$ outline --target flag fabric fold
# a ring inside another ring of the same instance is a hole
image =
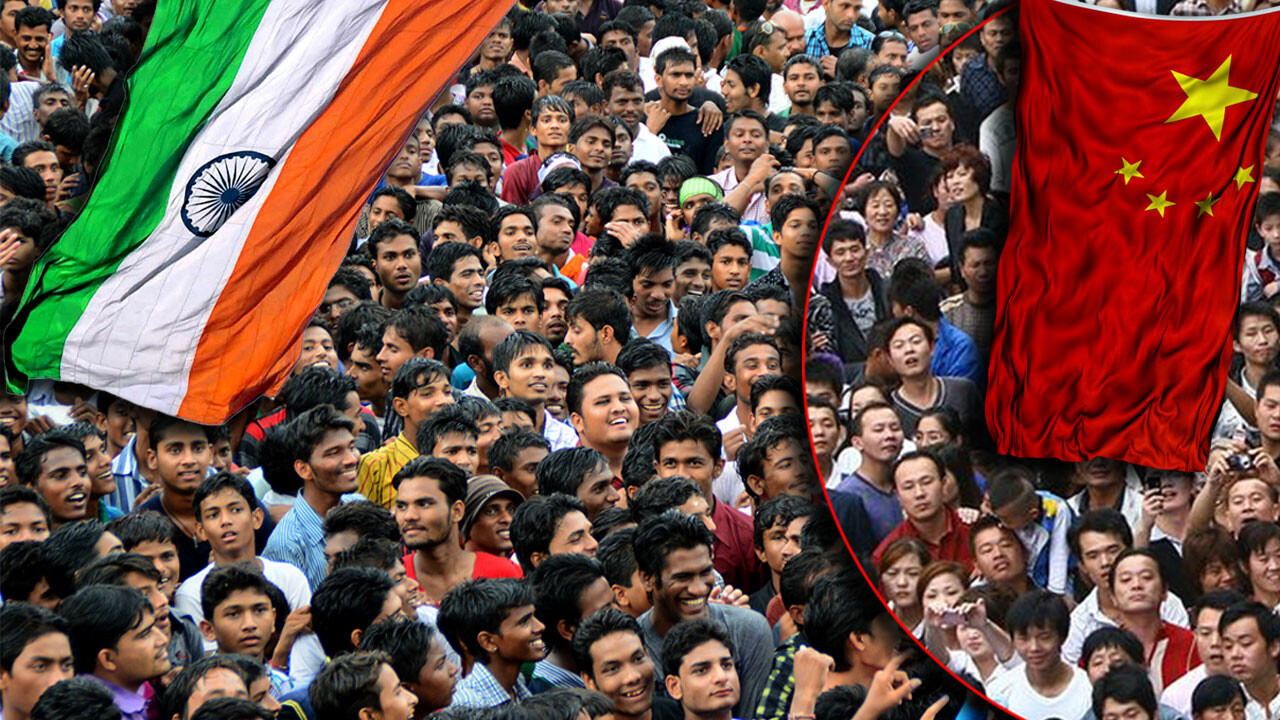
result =
[[[140,62],[129,80],[130,95],[99,182],[80,216],[37,263],[5,340],[10,341],[9,385],[30,376],[81,383],[157,410],[202,423],[219,423],[282,383],[295,360],[303,330],[345,252],[366,197],[431,100],[507,10],[491,0],[241,0],[233,13],[216,0],[166,0],[158,9]]]
[[[1000,260],[996,325],[985,414],[1000,453],[1071,460],[1107,457],[1163,469],[1203,470],[1209,438],[1222,402],[1230,356],[1233,317],[1240,297],[1241,264],[1262,168],[1265,140],[1280,84],[1280,10],[1212,18],[1174,18],[1129,14],[1061,0],[1022,0],[1019,11],[1023,58],[1009,236]]]

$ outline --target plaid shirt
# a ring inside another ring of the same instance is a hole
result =
[[[532,696],[522,675],[517,675],[516,683],[514,687],[514,697],[498,682],[484,664],[478,662],[473,665],[471,673],[457,683],[450,708],[486,708],[495,707],[512,702],[520,702]]]
[[[978,122],[984,119],[998,107],[1008,101],[1007,90],[987,63],[987,57],[985,53],[970,60],[963,68],[961,74],[961,86],[962,94],[974,108]]]
[[[419,453],[401,431],[392,445],[382,447],[361,456],[358,471],[358,491],[371,501],[390,509],[396,497],[396,492],[392,486],[392,477],[411,460],[417,457]]]
[[[803,644],[802,633],[797,632],[775,650],[773,666],[755,712],[756,720],[785,720],[788,715],[795,688],[794,665],[796,652]]]
[[[1206,0],[1183,0],[1172,7],[1170,14],[1174,16],[1184,16],[1201,17],[1218,16],[1244,13],[1243,8],[1239,0],[1231,0],[1226,6],[1219,10],[1215,10]]]
[[[844,47],[835,52],[829,47],[825,30],[825,21],[808,31],[806,42],[806,53],[816,59],[829,55],[837,55],[843,50],[854,47],[870,49],[875,37],[872,33],[856,25],[852,26],[850,42]]]

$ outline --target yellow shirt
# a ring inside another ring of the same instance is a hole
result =
[[[369,500],[390,509],[396,497],[396,493],[392,486],[392,479],[396,473],[419,454],[402,432],[391,445],[379,448],[362,456],[358,468],[358,491]]]

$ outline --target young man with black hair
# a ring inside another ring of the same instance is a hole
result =
[[[1258,602],[1248,601],[1229,606],[1223,613],[1219,621],[1219,632],[1229,675],[1243,686],[1246,696],[1246,718],[1265,718],[1273,716],[1280,701],[1280,677],[1277,673],[1277,660],[1280,656],[1280,620],[1272,610]]]
[[[1048,717],[1082,717],[1090,708],[1090,683],[1086,671],[1063,660],[1061,650],[1070,622],[1066,604],[1061,597],[1045,591],[1037,591],[1018,597],[1006,614],[1005,628],[1012,635],[1015,648],[1024,665],[999,676],[986,686],[987,697],[1018,715],[1032,714]]]
[[[917,273],[904,267],[895,272],[889,284],[888,297],[894,317],[909,317],[929,328],[934,338],[931,360],[931,369],[938,377],[958,377],[968,379],[980,388],[985,386],[986,367],[973,339],[946,320],[941,310],[943,291],[932,275],[925,272],[923,268]]]
[[[412,720],[418,700],[397,675],[389,656],[381,652],[355,652],[342,656],[328,663],[317,676],[309,694],[307,705],[316,718],[378,718],[382,720]]]
[[[531,205],[535,220],[535,236],[538,256],[556,268],[557,273],[575,282],[580,282],[586,270],[586,258],[571,249],[577,234],[577,215],[575,211],[575,201],[567,195],[552,192],[540,195]]]
[[[0,610],[0,635],[5,638],[4,647],[0,654],[0,698],[4,720],[28,720],[32,708],[44,692],[53,685],[74,676],[74,660],[66,623],[61,617],[46,609],[11,599]]]
[[[731,505],[720,501],[714,496],[713,485],[724,469],[721,434],[708,418],[688,410],[668,414],[656,423],[652,441],[656,473],[660,477],[685,477],[696,482],[710,505],[710,517],[715,526],[713,548],[715,568],[729,585],[739,588],[757,587],[760,581],[760,562],[753,552],[751,520]]]
[[[311,597],[311,588],[305,575],[294,565],[264,558],[256,554],[255,532],[262,526],[265,517],[262,509],[258,506],[251,486],[241,476],[225,471],[205,478],[196,489],[193,499],[193,507],[196,517],[196,537],[210,545],[210,564],[185,580],[177,589],[174,601],[174,611],[198,623],[205,618],[201,604],[203,581],[216,567],[248,562],[258,568],[267,579],[282,591],[292,611],[309,604]]]
[[[655,663],[646,648],[641,627],[631,616],[614,608],[604,608],[582,621],[573,639],[573,650],[577,667],[586,687],[604,694],[614,703],[614,717],[629,720],[673,720],[682,717],[679,706],[669,698],[655,694]]]
[[[148,557],[161,576],[162,588],[172,603],[181,579],[178,552],[179,534],[176,527],[168,517],[156,511],[135,511],[107,523],[105,530],[120,539],[122,550]]]
[[[1192,717],[1193,698],[1202,682],[1208,677],[1218,675],[1229,675],[1229,669],[1223,652],[1219,628],[1219,622],[1224,611],[1231,606],[1247,600],[1242,594],[1233,590],[1214,590],[1200,596],[1190,614],[1192,631],[1194,635],[1197,652],[1203,663],[1189,671],[1176,681],[1166,686],[1160,696],[1161,705],[1167,706],[1186,717]]]
[[[516,330],[541,331],[541,315],[544,303],[540,284],[517,273],[496,277],[485,299],[485,303],[487,314],[498,317],[506,321]]]
[[[783,569],[788,561],[801,551],[800,540],[801,530],[813,511],[812,505],[802,498],[791,495],[782,495],[761,504],[753,518],[754,529],[753,538],[757,557],[769,570],[770,578],[762,587],[750,596],[750,608],[765,615],[768,604],[779,591]]]
[[[644,338],[635,338],[627,343],[616,358],[616,364],[626,375],[638,408],[638,425],[642,426],[658,420],[669,412],[684,409],[684,397],[675,391],[672,367],[670,356],[664,348]]]
[[[457,324],[460,331],[466,327],[477,308],[483,307],[485,289],[487,284],[481,250],[468,243],[439,242],[428,257],[424,272],[431,276],[433,283],[444,286],[452,292],[457,303]]]
[[[750,193],[736,203],[741,211],[741,221],[764,224],[769,221],[763,185],[768,176],[778,168],[778,162],[769,152],[769,126],[765,116],[756,110],[745,108],[731,114],[726,120],[724,127],[726,155],[733,161],[732,166],[710,176],[726,193],[726,202],[735,203],[728,200],[729,194],[741,185],[745,185],[744,193]]]
[[[1128,548],[1120,553],[1111,567],[1108,580],[1123,627],[1134,634],[1143,644],[1143,658],[1151,659],[1150,677],[1157,693],[1201,663],[1192,632],[1184,627],[1179,627],[1161,620],[1161,606],[1167,594],[1167,587],[1159,561],[1149,548]]]
[[[171,666],[167,651],[169,638],[157,625],[154,610],[140,591],[128,587],[95,585],[84,588],[65,600],[59,610],[67,622],[77,674],[88,676],[111,691],[116,705],[127,720],[146,720],[148,704],[154,691],[150,684],[168,672]]]
[[[533,101],[530,112],[530,131],[537,144],[536,151],[525,158],[509,164],[503,174],[501,199],[507,203],[519,204],[528,203],[539,183],[539,173],[545,161],[557,152],[563,152],[569,143],[569,130],[575,119],[575,113],[570,103],[556,95],[547,95],[540,92],[537,99]]]
[[[542,561],[528,579],[533,592],[536,616],[545,627],[543,638],[548,648],[548,655],[535,664],[530,681],[530,690],[536,694],[554,688],[585,688],[572,649],[573,637],[580,624],[600,610],[613,605],[613,595],[601,564],[595,559],[576,553],[552,555]]]
[[[645,646],[655,655],[672,628],[682,622],[705,617],[726,626],[736,650],[734,660],[740,671],[742,691],[738,704],[739,714],[748,714],[757,704],[771,665],[773,641],[771,628],[763,617],[746,608],[708,603],[715,583],[712,556],[713,537],[702,521],[692,516],[661,515],[646,519],[637,527],[634,543],[635,555],[644,587],[652,595],[653,607],[639,619]],[[670,674],[659,668],[659,675]]]
[[[535,615],[533,593],[523,581],[508,578],[471,580],[453,588],[441,599],[439,621],[440,629],[453,645],[463,649],[474,661],[471,672],[457,684],[450,708],[488,708],[525,700],[532,695],[520,671],[522,664],[541,661],[548,652],[542,637],[544,626]]]
[[[747,286],[751,270],[752,245],[746,235],[739,227],[717,229],[709,233],[706,244],[713,257],[711,269],[711,291],[727,290],[740,291]]]
[[[15,459],[14,468],[17,482],[38,491],[50,509],[50,530],[55,530],[63,524],[84,519],[88,516],[89,493],[91,485],[83,444],[69,437],[38,435],[29,441]]]
[[[0,488],[0,550],[12,543],[26,541],[41,542],[49,537],[52,521],[51,509],[48,504],[38,492],[31,488],[20,485],[9,485]]]
[[[249,695],[248,682],[234,658],[224,655],[214,655],[198,659],[182,667],[174,678],[170,681],[163,694],[155,699],[158,707],[158,717],[180,720],[191,720],[201,708],[216,699],[248,701]],[[260,706],[250,703],[255,710],[261,710]],[[199,714],[203,717],[209,715],[207,711]]]
[[[354,492],[358,489],[357,474],[359,453],[355,448],[354,423],[329,406],[320,406],[304,413],[290,422],[287,432],[293,451],[293,469],[304,483],[296,502],[275,527],[261,555],[269,559],[292,564],[302,570],[313,590],[325,576],[327,564],[323,550],[323,516],[340,503],[343,495]]]
[[[627,125],[633,136],[631,159],[656,163],[672,154],[664,140],[647,127],[646,101],[643,81],[635,71],[621,68],[606,74],[602,79],[601,89],[604,93],[606,112],[621,118]]]
[[[615,474],[607,457],[594,448],[583,446],[555,451],[537,465],[535,475],[539,495],[560,493],[577,498],[583,505],[587,519],[592,519],[605,509],[621,503],[621,497],[614,484]]]
[[[395,475],[392,482],[397,492],[392,511],[400,528],[408,554],[404,558],[406,574],[417,582],[429,600],[438,603],[449,589],[468,579],[494,577],[519,577],[520,570],[504,558],[463,549],[459,536],[459,524],[465,512],[466,472],[447,460],[420,455],[408,463]]]
[[[578,434],[567,424],[555,419],[546,411],[545,406],[553,376],[553,364],[552,349],[544,337],[528,331],[515,331],[494,348],[493,376],[502,396],[517,398],[529,403],[535,411],[535,429],[541,432],[549,441],[553,450],[578,446]]]
[[[633,329],[637,336],[646,338],[656,343],[674,355],[671,345],[671,335],[675,322],[677,311],[671,299],[675,284],[675,256],[669,242],[660,235],[651,233],[642,236],[627,250],[626,257],[632,270],[632,282],[633,297],[630,301]]]
[[[479,428],[464,409],[454,405],[442,409],[427,420],[418,430],[416,442],[421,454],[450,461],[465,472],[469,478],[475,474],[478,461],[478,445]]]
[[[78,677],[60,681],[46,690],[31,709],[30,717],[34,720],[121,720],[123,715],[115,703],[112,692],[99,683],[87,677]]]
[[[568,325],[565,341],[572,349],[575,364],[582,365],[599,361],[614,363],[622,349],[630,339],[632,328],[632,314],[625,297],[615,291],[599,287],[587,287],[580,291],[570,302],[566,310]]]
[[[632,545],[635,532],[635,527],[624,527],[611,533],[600,541],[596,553],[596,557],[604,567],[606,577],[614,594],[614,605],[632,617],[638,618],[652,606],[640,579]]]
[[[490,446],[488,454],[489,467],[491,472],[509,486],[522,494],[526,500],[530,498],[537,492],[536,467],[542,460],[550,454],[550,445],[544,437],[536,433],[518,428],[507,428]]]
[[[493,360],[495,348],[515,331],[510,324],[499,318],[485,315],[475,316],[463,327],[458,336],[458,354],[465,364],[465,368],[455,368],[455,373],[459,373],[469,369],[474,378],[462,393],[494,401],[500,396],[500,390],[493,377]]]
[[[718,128],[708,136],[698,123],[699,112],[689,105],[695,86],[695,78],[698,59],[687,49],[677,47],[667,50],[653,59],[662,111],[645,119],[648,129],[661,137],[672,153],[682,153],[692,158],[703,175],[714,172],[716,151],[723,143],[723,128]]]
[[[419,233],[414,227],[400,220],[388,219],[382,223],[371,233],[367,246],[367,252],[374,262],[374,269],[380,281],[381,287],[379,302],[385,307],[395,311],[401,307],[404,295],[417,283],[422,274],[422,263],[419,251]]]
[[[293,681],[276,667],[288,667],[290,652],[300,629],[295,623],[287,624],[274,648],[275,658],[264,657],[276,628],[276,610],[272,601],[272,584],[248,563],[220,565],[201,584],[200,606],[201,610],[200,629],[207,643],[216,653],[248,655],[260,662],[271,661],[268,670],[271,683],[271,697],[278,699],[293,689]]]
[[[677,625],[668,633],[663,644],[663,665],[669,669],[665,684],[668,694],[680,703],[687,719],[702,718],[709,720],[732,720],[734,706],[738,703],[741,693],[740,680],[734,658],[734,646],[727,630],[717,622],[707,619],[695,619]]]
[[[608,460],[608,468],[615,478],[620,477],[622,461],[632,436],[638,426],[638,409],[625,374],[617,367],[603,363],[590,363],[579,368],[570,379],[566,395],[566,406],[570,413],[570,419],[584,447],[592,448],[600,452]]]
[[[359,272],[349,267],[340,267],[331,279],[320,305],[317,310],[315,318],[323,322],[331,332],[336,331],[337,321],[345,311],[355,306],[362,300],[371,300],[372,296],[366,278]]]
[[[515,555],[525,575],[531,575],[539,564],[552,555],[571,553],[594,556],[598,545],[591,533],[591,525],[585,506],[575,497],[563,493],[538,494],[519,505],[513,517],[511,527],[511,536]]]
[[[419,720],[451,704],[460,668],[447,656],[445,638],[430,625],[404,617],[390,617],[372,624],[361,637],[357,652],[381,652],[387,655],[389,663],[404,685],[419,701],[412,717]]]
[[[913,537],[923,541],[928,548],[933,559],[958,562],[971,571],[973,566],[969,527],[943,500],[943,485],[947,470],[937,455],[928,450],[917,450],[903,455],[894,462],[892,474],[896,494],[906,518],[880,542],[873,555],[873,560],[878,562],[890,543],[901,537]]]

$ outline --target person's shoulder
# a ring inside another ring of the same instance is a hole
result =
[[[980,394],[975,383],[970,379],[962,377],[949,376],[940,378],[941,381],[948,386],[948,390],[967,395],[974,394]]]
[[[300,582],[304,584],[308,582],[304,573],[296,566],[290,563],[278,561],[267,558],[259,558],[263,565],[264,575],[270,580],[272,575],[284,582]]]
[[[713,617],[717,617],[722,622],[731,629],[743,629],[753,632],[762,632],[772,638],[772,631],[766,618],[761,614],[747,607],[740,607],[713,603],[708,606]]]
[[[507,559],[485,552],[476,552],[476,558],[473,576],[477,578],[523,578],[521,567]]]

